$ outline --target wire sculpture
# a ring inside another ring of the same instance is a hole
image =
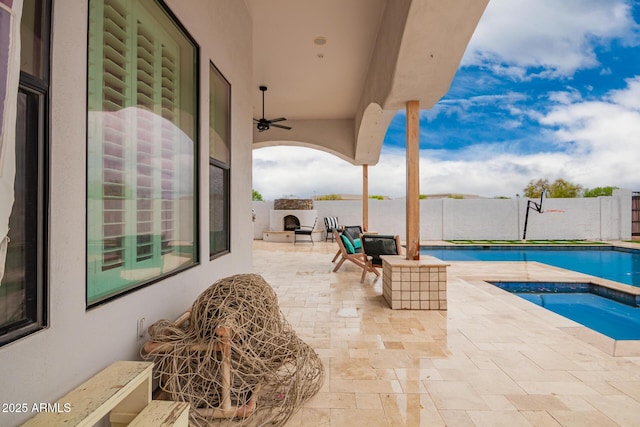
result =
[[[316,352],[299,338],[280,310],[275,292],[259,274],[240,274],[218,280],[198,297],[190,310],[175,321],[161,320],[149,327],[150,340],[142,348],[142,358],[156,361],[156,373],[160,387],[170,400],[190,402],[191,406],[190,420],[193,425],[258,426],[265,425],[282,426],[305,402],[319,391],[324,380],[324,368]]]

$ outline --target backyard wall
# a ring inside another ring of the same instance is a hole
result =
[[[420,240],[451,240],[486,239],[517,240],[522,238],[524,229],[528,199],[446,199],[421,199],[420,206],[421,219],[420,230]],[[631,190],[616,190],[612,197],[552,199],[543,199],[543,214],[530,209],[526,236],[528,240],[551,239],[623,240],[631,239]],[[397,234],[405,240],[405,199],[387,200],[370,199],[369,204],[369,230],[387,234]],[[362,225],[362,202],[358,200],[330,201],[314,201],[314,207],[318,212],[318,223],[324,228],[323,218],[327,216],[338,216],[341,225]],[[254,239],[262,239],[262,232],[269,227],[269,212],[273,207],[273,202],[253,202],[256,219],[254,223]]]

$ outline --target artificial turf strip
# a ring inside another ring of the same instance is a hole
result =
[[[606,245],[606,243],[583,240],[527,240],[523,241],[521,240],[447,240],[447,242],[455,244],[490,245]]]

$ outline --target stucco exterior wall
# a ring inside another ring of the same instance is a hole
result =
[[[526,217],[527,199],[428,199],[420,201],[420,240],[449,240],[486,239],[517,240],[522,238]],[[622,240],[631,238],[631,191],[618,190],[610,197],[559,199],[544,199],[543,204],[543,214],[530,209],[527,227],[527,239],[565,239]],[[404,240],[406,235],[405,214],[405,200],[373,200],[369,200],[369,230],[387,234],[398,234]],[[315,201],[314,205],[318,212],[321,227],[325,216],[337,216],[342,225],[362,224],[362,202],[358,200]],[[267,215],[268,220],[269,202],[254,202],[256,217],[253,239],[261,239],[264,224],[263,215]]]
[[[85,308],[86,145],[87,2],[78,0],[53,1],[50,161],[50,193],[48,277],[49,328],[0,348],[0,401],[33,403],[52,402],[115,360],[139,359],[139,350],[145,340],[137,338],[136,329],[138,319],[144,318],[146,326],[160,319],[173,319],[190,307],[197,296],[215,280],[232,274],[251,271],[251,174],[252,106],[251,102],[252,38],[251,18],[244,2],[232,2],[220,0],[166,0],[167,4],[200,47],[200,118],[198,162],[199,170],[199,265],[154,284],[89,310]],[[231,253],[210,261],[208,230],[208,118],[209,64],[211,60],[230,82],[232,87],[231,220]],[[0,426],[18,425],[32,414],[0,414]]]

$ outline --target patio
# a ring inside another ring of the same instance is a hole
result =
[[[638,426],[640,410],[640,356],[612,357],[610,344],[593,338],[592,334],[570,321],[484,283],[482,279],[579,280],[583,275],[532,263],[453,263],[448,271],[448,311],[391,310],[382,298],[382,280],[373,281],[373,274],[362,285],[357,267],[345,264],[338,273],[333,273],[331,259],[337,249],[336,243],[319,242],[314,246],[273,243],[256,240],[253,246],[253,271],[262,275],[277,292],[281,309],[300,337],[311,345],[322,358],[326,373],[325,386],[287,424],[294,426],[511,426]]]

